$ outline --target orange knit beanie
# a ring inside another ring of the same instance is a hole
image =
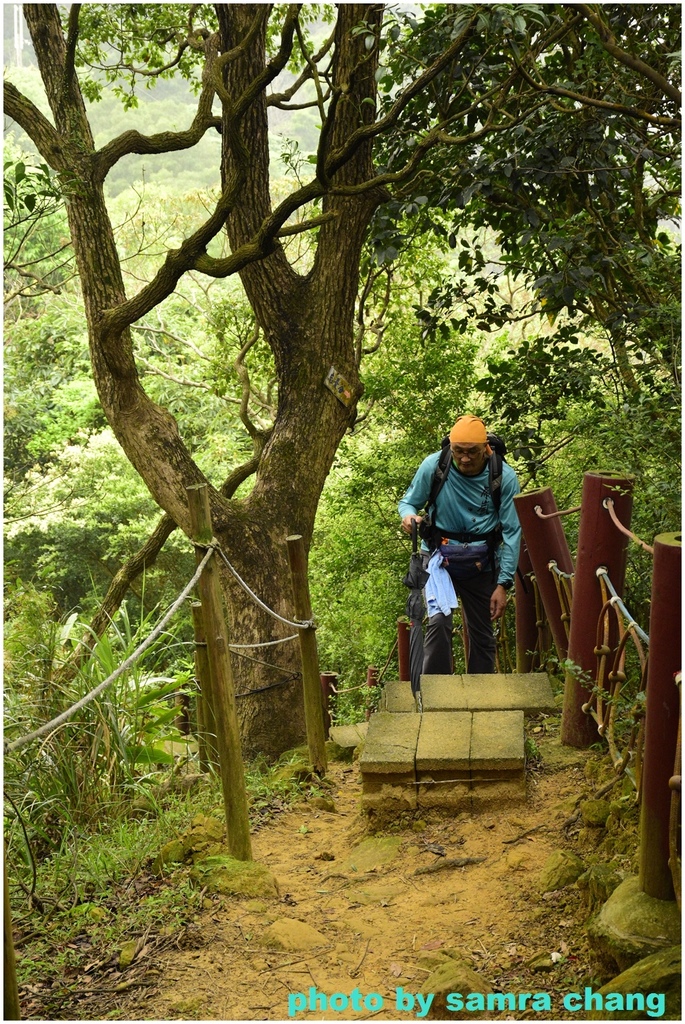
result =
[[[482,419],[472,415],[464,415],[459,418],[450,431],[449,438],[451,444],[487,444],[487,432],[486,427]]]

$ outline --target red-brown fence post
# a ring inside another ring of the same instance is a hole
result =
[[[526,544],[524,540],[521,545],[518,568],[515,578],[516,673],[526,673],[532,670],[535,652],[538,646],[539,634],[537,620],[534,586],[531,577],[532,565]]]
[[[561,572],[572,574],[574,570],[573,562],[560,518],[541,518],[536,511],[537,507],[544,516],[552,515],[558,511],[551,488],[544,488],[515,496],[514,502],[522,529],[523,536],[559,659],[563,662],[568,652],[568,640],[563,618],[564,613],[549,565],[553,560]]]
[[[605,567],[617,593],[623,595],[628,539],[613,523],[604,502],[608,497],[613,499],[616,516],[624,526],[629,527],[632,510],[633,479],[617,473],[607,472],[589,472],[584,474],[576,565],[573,590],[573,602],[567,659],[576,667],[566,672],[561,729],[561,740],[563,744],[580,748],[589,746],[598,739],[597,726],[593,718],[581,709],[591,698],[591,692],[579,677],[578,668],[586,680],[595,678],[597,665],[595,649],[598,622],[603,602],[596,571],[601,566]],[[610,624],[609,647],[615,647],[618,639],[618,625],[612,620]]]
[[[669,781],[673,774],[678,735],[680,704],[675,677],[681,668],[681,533],[664,533],[655,537],[649,636],[650,642],[646,704],[645,738],[640,823],[639,881],[641,889],[649,896],[662,900],[675,900],[675,895],[669,861],[669,827],[671,796]]]

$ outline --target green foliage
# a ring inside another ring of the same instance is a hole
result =
[[[407,570],[411,545],[399,528],[397,505],[421,460],[437,447],[461,410],[478,408],[471,400],[477,369],[477,345],[470,338],[453,334],[442,348],[422,344],[417,321],[398,304],[387,326],[385,349],[369,356],[364,364],[365,397],[373,402],[371,425],[361,424],[357,432],[343,440],[319,506],[310,561],[312,601],[320,626],[317,633],[321,670],[339,672],[338,687],[348,688],[365,682],[367,665],[383,668],[395,643],[397,617],[403,616],[408,592],[401,582]],[[368,694],[356,690],[338,711],[345,718],[362,718]],[[396,658],[388,668],[386,679],[397,675]]]
[[[84,94],[91,102],[100,100],[107,85],[127,110],[138,105],[135,85],[141,81],[150,89],[160,79],[169,79],[178,74],[199,88],[198,74],[202,61],[201,34],[216,30],[216,17],[211,5],[90,4],[84,6],[79,15],[79,35],[76,58],[79,65],[92,69],[92,73],[81,80]],[[201,10],[202,23],[196,24],[193,20]]]
[[[176,723],[178,712],[174,702],[181,694],[189,692],[190,675],[177,667],[185,660],[173,631],[162,634],[148,651],[101,694],[47,736],[5,756],[5,787],[12,804],[8,831],[28,859],[30,847],[47,852],[59,850],[73,830],[118,813],[123,802],[137,792],[154,767],[173,764],[173,744],[185,745]],[[156,609],[134,625],[124,603],[109,632],[99,640],[90,659],[72,682],[63,681],[59,672],[87,627],[75,614],[58,620],[47,598],[31,587],[18,583],[11,595],[12,620],[5,637],[6,673],[5,737],[8,742],[27,734],[75,704],[120,666],[151,630],[158,615]]]
[[[34,309],[36,299],[46,294],[58,295],[63,286],[73,275],[73,256],[69,242],[64,201],[71,188],[68,175],[64,174],[59,182],[46,164],[21,151],[10,134],[5,144],[4,176],[3,235],[4,298],[7,318],[11,321],[19,315],[20,302],[28,310]]]

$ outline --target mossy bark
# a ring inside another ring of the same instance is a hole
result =
[[[206,240],[225,222],[232,248],[262,257],[242,269],[243,285],[274,356],[279,386],[275,426],[260,456],[254,489],[244,500],[226,499],[217,484],[210,496],[214,533],[232,564],[261,599],[285,618],[294,617],[284,538],[300,533],[308,551],[318,502],[340,440],[354,420],[361,390],[354,341],[354,317],[361,252],[366,228],[382,194],[372,189],[352,195],[332,195],[335,186],[351,187],[373,178],[370,141],[361,144],[328,182],[317,181],[311,190],[325,196],[322,210],[331,217],[320,230],[313,267],[302,276],[289,263],[278,241],[264,235],[263,226],[271,211],[268,170],[268,129],[265,92],[240,105],[267,67],[264,19],[256,32],[261,5],[218,5],[220,51],[238,48],[239,56],[226,64],[221,92],[224,148],[222,166],[224,193],[210,222],[168,256],[152,284],[128,300],[103,189],[103,157],[96,150],[72,61],[79,11],[71,13],[66,38],[55,5],[26,5],[25,10],[55,127],[15,90],[9,92],[13,112],[51,166],[65,175],[69,223],[84,297],[94,379],[104,412],[126,454],[158,504],[187,535],[191,532],[185,488],[206,480],[180,437],[174,417],[150,400],[139,381],[129,326],[169,292],[184,271],[206,265]],[[244,753],[275,755],[304,739],[304,721],[297,645],[292,643],[255,655],[278,666],[270,668],[238,658],[234,664]],[[373,105],[361,102],[375,96],[376,54],[366,52],[363,36],[350,31],[359,22],[378,23],[380,5],[339,5],[332,84],[339,95],[323,132],[328,153],[341,148],[360,124],[373,118]],[[254,605],[226,569],[221,578],[229,616],[229,639],[236,643],[265,642],[293,632]],[[324,383],[332,365],[351,383],[351,402],[344,406]],[[117,141],[119,157],[139,145],[127,134]]]

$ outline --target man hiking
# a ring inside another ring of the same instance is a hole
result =
[[[466,414],[457,420],[449,435],[450,459],[444,451],[433,453],[423,460],[399,505],[403,529],[410,534],[415,520],[422,539],[421,549],[428,572],[437,579],[446,570],[457,598],[462,602],[469,640],[468,673],[494,673],[496,645],[491,622],[504,614],[508,590],[512,587],[518,563],[521,529],[512,499],[520,490],[516,473],[491,446],[485,424],[480,418]],[[440,611],[436,611],[434,602],[428,601],[429,618],[424,644],[423,674],[449,674],[453,671],[452,646],[453,619],[450,607],[438,598]],[[451,602],[452,608],[457,606],[456,599]]]

